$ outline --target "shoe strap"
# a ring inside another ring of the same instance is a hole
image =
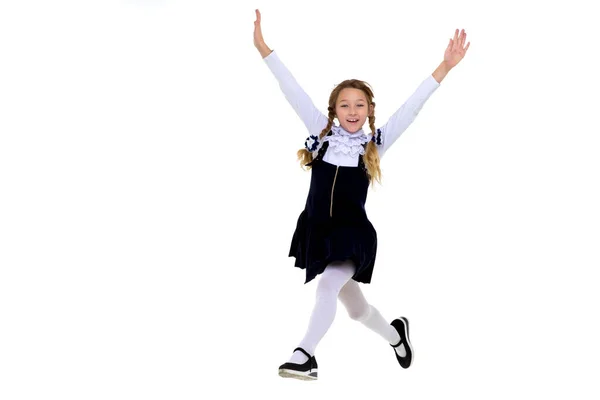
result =
[[[403,339],[399,339],[401,340],[397,343],[399,344],[393,345],[390,344],[391,347],[395,348],[399,346],[404,343],[404,340]]]
[[[298,347],[299,348],[294,349],[294,353],[295,351],[299,351],[301,352],[305,355],[310,359],[312,358],[312,356],[302,348]]]

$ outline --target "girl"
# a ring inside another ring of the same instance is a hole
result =
[[[279,367],[279,376],[316,381],[318,368],[314,349],[333,323],[338,298],[345,307],[350,317],[360,322],[386,340],[394,350],[396,359],[402,368],[409,368],[413,359],[413,350],[409,337],[408,319],[402,316],[388,324],[376,308],[367,302],[358,283],[370,284],[376,256],[377,242],[376,232],[366,215],[365,204],[369,185],[381,180],[380,159],[391,146],[413,121],[426,101],[451,69],[463,58],[470,44],[464,45],[467,33],[456,30],[445,51],[444,58],[436,70],[423,81],[417,89],[383,126],[375,128],[373,92],[366,82],[354,79],[344,81],[334,88],[329,98],[328,115],[323,115],[316,107],[275,53],[264,42],[261,27],[261,14],[257,8],[254,32],[254,44],[277,80],[284,95],[310,132],[303,149],[297,152],[302,165],[311,168],[311,182],[306,204],[298,219],[288,256],[295,257],[295,266],[306,270],[305,284],[320,276],[316,292],[316,300],[305,336],[294,351],[288,361]],[[371,133],[367,134],[362,129],[367,119]],[[337,118],[339,126],[333,121]]]

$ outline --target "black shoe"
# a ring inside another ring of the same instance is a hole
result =
[[[317,368],[318,368],[316,359],[314,356],[310,356],[303,348],[297,348],[293,351],[300,351],[306,355],[309,359],[303,364],[297,364],[288,362],[283,364],[279,367],[279,374],[281,377],[294,378],[304,380],[317,380]]]
[[[413,358],[413,351],[412,346],[410,342],[409,335],[409,327],[408,320],[404,317],[400,317],[400,319],[395,319],[391,324],[397,331],[400,336],[400,341],[395,345],[391,345],[394,349],[394,353],[396,356],[398,362],[402,368],[408,368],[411,366]],[[395,349],[395,348],[403,344],[406,354],[404,357],[399,356]]]

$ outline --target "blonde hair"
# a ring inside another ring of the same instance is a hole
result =
[[[322,131],[319,136],[319,140],[323,138],[331,129],[333,125],[335,116],[335,107],[337,99],[341,91],[346,88],[351,88],[358,89],[364,92],[369,104],[375,107],[373,100],[374,95],[368,83],[355,79],[350,79],[342,82],[335,87],[331,93],[329,98],[328,115],[328,124]],[[376,181],[381,184],[381,174],[379,153],[375,143],[371,140],[367,145],[363,160],[372,186]],[[302,168],[306,167],[310,170],[311,166],[305,166],[313,160],[312,152],[308,151],[305,147],[297,151],[297,156]],[[374,109],[373,112],[368,118],[370,128],[374,136],[376,133]]]

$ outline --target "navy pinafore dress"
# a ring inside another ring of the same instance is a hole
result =
[[[363,156],[359,155],[358,167],[337,166],[322,160],[330,142],[325,141],[314,160],[307,165],[311,166],[311,176],[310,187],[305,207],[299,216],[290,246],[289,257],[295,257],[295,267],[306,269],[306,284],[324,271],[328,264],[334,261],[352,260],[357,267],[352,279],[358,282],[370,283],[375,262],[377,246],[377,233],[366,215],[365,204],[370,181],[363,160]]]

